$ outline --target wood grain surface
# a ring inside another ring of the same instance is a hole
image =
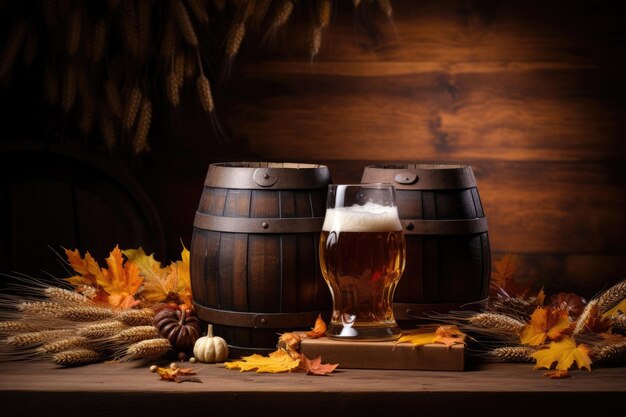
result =
[[[513,407],[518,413],[538,416],[565,415],[622,414],[625,409],[624,397],[626,393],[625,368],[598,368],[590,372],[573,371],[573,377],[565,380],[552,380],[542,377],[543,371],[533,371],[530,364],[475,364],[469,372],[346,370],[324,377],[301,374],[256,374],[227,370],[218,365],[195,364],[190,366],[196,370],[203,383],[177,383],[160,381],[157,375],[149,373],[147,365],[129,364],[99,364],[71,369],[60,369],[49,363],[4,363],[0,383],[0,415],[39,416],[43,415],[136,416],[175,415],[183,412],[188,415],[271,416],[309,416],[383,415],[421,412],[425,415],[456,416],[460,414],[496,416]]]

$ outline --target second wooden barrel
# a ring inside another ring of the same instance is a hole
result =
[[[318,244],[326,207],[326,197],[330,176],[327,166],[305,164],[238,162],[213,164],[209,167],[195,219],[190,254],[191,281],[195,307],[200,319],[213,324],[215,333],[225,338],[229,344],[230,356],[234,358],[255,353],[267,353],[276,349],[277,333],[299,329],[310,329],[319,313],[331,311],[331,296],[320,270],[318,258]]]
[[[431,312],[446,313],[466,306],[478,309],[488,296],[491,264],[487,222],[482,206],[473,172],[471,166],[449,165],[408,164],[404,165],[378,165],[365,167],[361,182],[383,182],[395,184],[398,210],[406,239],[406,267],[395,293],[394,302],[394,315],[402,327],[413,325],[413,321]]]

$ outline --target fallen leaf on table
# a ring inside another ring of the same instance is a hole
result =
[[[465,334],[460,331],[457,326],[449,326],[439,326],[434,332],[432,327],[421,328],[414,332],[404,334],[397,340],[396,344],[403,343],[412,343],[414,347],[421,346],[428,344],[438,343],[447,345],[449,347],[456,344],[464,344]]]
[[[314,326],[311,331],[307,332],[306,336],[310,338],[318,338],[322,337],[326,334],[327,328],[326,324],[325,323],[320,314],[316,320]]]
[[[521,343],[534,346],[538,346],[543,344],[547,338],[551,340],[555,340],[565,333],[570,328],[571,324],[567,309],[545,307],[537,307],[531,316],[530,323],[523,328],[520,334]]]
[[[267,357],[256,354],[243,357],[239,361],[227,362],[223,365],[229,369],[240,369],[240,372],[256,370],[257,373],[272,373],[289,372],[298,367],[300,363],[300,359],[293,359],[287,350],[280,349],[271,353]]]
[[[567,370],[575,363],[579,369],[586,369],[591,371],[591,360],[589,356],[590,349],[584,344],[577,345],[573,338],[565,336],[559,340],[551,342],[547,347],[539,349],[531,355],[537,362],[534,369],[546,368],[544,369],[551,369],[556,362],[556,370]]]
[[[544,373],[544,376],[551,379],[563,379],[571,377],[571,376],[568,371],[569,370],[553,370],[555,371],[551,371]]]
[[[181,368],[177,367],[171,368],[165,368],[157,367],[157,372],[161,379],[168,381],[173,381],[178,383],[185,382],[202,382],[199,378],[195,376],[196,374],[194,370],[190,368]]]
[[[301,360],[298,369],[308,373],[312,375],[326,375],[331,373],[337,368],[338,364],[321,364],[321,356],[314,359],[308,359],[305,355],[301,355]]]

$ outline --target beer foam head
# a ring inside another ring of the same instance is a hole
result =
[[[401,231],[402,227],[399,221],[397,207],[382,206],[374,203],[369,202],[364,205],[356,205],[345,207],[331,209],[327,209],[325,219],[322,230],[326,231],[347,232],[373,232],[396,231]]]

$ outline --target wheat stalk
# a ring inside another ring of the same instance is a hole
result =
[[[197,78],[197,86],[198,94],[202,107],[205,112],[209,113],[213,112],[214,108],[214,104],[212,95],[209,81],[207,77],[202,74]]]
[[[137,87],[132,87],[127,95],[126,104],[124,110],[123,121],[123,125],[126,129],[130,130],[135,123],[136,118],[140,107],[142,96],[140,89]]]
[[[585,308],[577,320],[572,334],[576,335],[580,333],[585,329],[585,325],[591,313],[591,311],[598,303],[597,299],[589,302],[585,307]]]
[[[115,81],[111,79],[107,79],[104,84],[104,93],[106,101],[111,111],[115,117],[120,118],[122,117],[123,110],[121,97]]]
[[[92,339],[98,339],[110,337],[128,328],[127,325],[119,321],[115,320],[116,321],[111,321],[94,324],[78,329],[78,335],[81,336]]]
[[[198,40],[189,16],[185,5],[182,0],[172,0],[170,4],[171,4],[173,14],[179,28],[179,30],[186,42],[190,45],[196,47],[198,46]]]
[[[321,0],[319,7],[319,25],[321,28],[325,28],[329,27],[332,8],[332,4],[330,0]]]
[[[591,354],[595,362],[614,363],[622,362],[626,361],[626,342],[619,342],[611,345],[598,347],[592,350]]]
[[[624,299],[626,296],[626,280],[622,280],[604,292],[601,296],[597,298],[597,302],[598,310],[599,314],[602,314],[609,310]]]
[[[75,66],[71,64],[65,68],[65,71],[63,77],[63,86],[61,100],[63,112],[67,113],[71,110],[74,105],[76,99],[77,85],[77,75]]]
[[[207,11],[205,7],[205,3],[201,0],[187,0],[187,4],[191,10],[195,18],[201,23],[208,23],[209,17]]]
[[[107,27],[104,18],[99,18],[94,27],[94,31],[91,58],[94,63],[98,63],[102,61],[106,44],[107,31]]]
[[[531,362],[535,360],[531,356],[537,349],[530,347],[501,347],[490,351],[490,355],[497,359],[504,361],[515,362]]]
[[[68,20],[68,27],[66,41],[66,45],[67,51],[69,56],[73,56],[78,50],[80,42],[82,23],[82,17],[81,10],[77,8],[74,8],[71,13]]]
[[[145,340],[161,338],[157,328],[149,324],[149,326],[139,326],[131,327],[122,331],[118,333],[114,336],[117,341],[125,343],[134,343],[139,342]]]
[[[235,24],[229,34],[226,45],[226,54],[228,58],[232,60],[237,54],[240,48],[242,42],[245,36],[246,28],[244,23]]]
[[[84,348],[88,347],[92,344],[87,338],[80,336],[73,336],[69,337],[50,342],[44,343],[37,349],[37,353],[44,354],[51,354],[73,349],[78,348]]]
[[[57,364],[64,367],[78,366],[87,364],[95,362],[99,360],[102,355],[98,352],[93,350],[87,349],[81,348],[83,349],[74,349],[61,352],[56,354],[52,356],[52,361]]]
[[[54,317],[61,308],[62,310],[62,306],[56,303],[44,301],[38,301],[34,302],[23,302],[17,305],[17,310],[26,314],[47,317]]]
[[[43,291],[45,296],[54,302],[70,303],[77,304],[91,304],[91,300],[84,295],[73,291],[57,287],[52,286],[50,287],[46,287]]]
[[[97,321],[111,318],[116,316],[116,312],[110,308],[90,306],[77,306],[75,307],[69,307],[61,309],[56,312],[56,317],[66,320],[81,322]]]
[[[19,21],[14,24],[6,43],[0,59],[0,80],[6,80],[11,72],[17,55],[23,44],[26,34],[27,26],[24,21]]]
[[[152,323],[155,314],[154,310],[147,308],[143,309],[134,309],[122,311],[117,317],[117,320],[129,326],[140,326],[153,324]]]
[[[480,327],[498,329],[514,332],[520,331],[525,325],[524,323],[518,320],[502,314],[492,313],[479,313],[469,318],[469,323]]]
[[[60,329],[58,330],[47,330],[25,333],[9,337],[6,339],[6,343],[12,346],[19,347],[26,347],[39,345],[47,341],[57,338],[71,335],[76,331],[73,329]]]
[[[128,360],[139,359],[157,358],[168,352],[172,348],[168,340],[164,338],[156,338],[154,339],[150,339],[137,342],[129,346],[127,350],[124,359]]]
[[[280,28],[286,24],[290,17],[292,13],[294,6],[292,1],[286,0],[281,5],[279,9],[275,15],[271,23],[269,31],[273,33],[277,32]]]
[[[17,320],[15,321],[0,321],[0,334],[15,333],[25,333],[36,332],[41,330],[40,326],[34,324],[30,322],[22,320]]]
[[[143,98],[139,114],[139,118],[137,124],[137,129],[133,141],[133,152],[136,154],[149,150],[149,146],[147,142],[148,133],[150,129],[152,114],[152,105],[149,98]]]
[[[176,74],[174,72],[170,72],[167,77],[166,82],[166,92],[169,103],[174,107],[178,106],[180,102],[180,89]]]

